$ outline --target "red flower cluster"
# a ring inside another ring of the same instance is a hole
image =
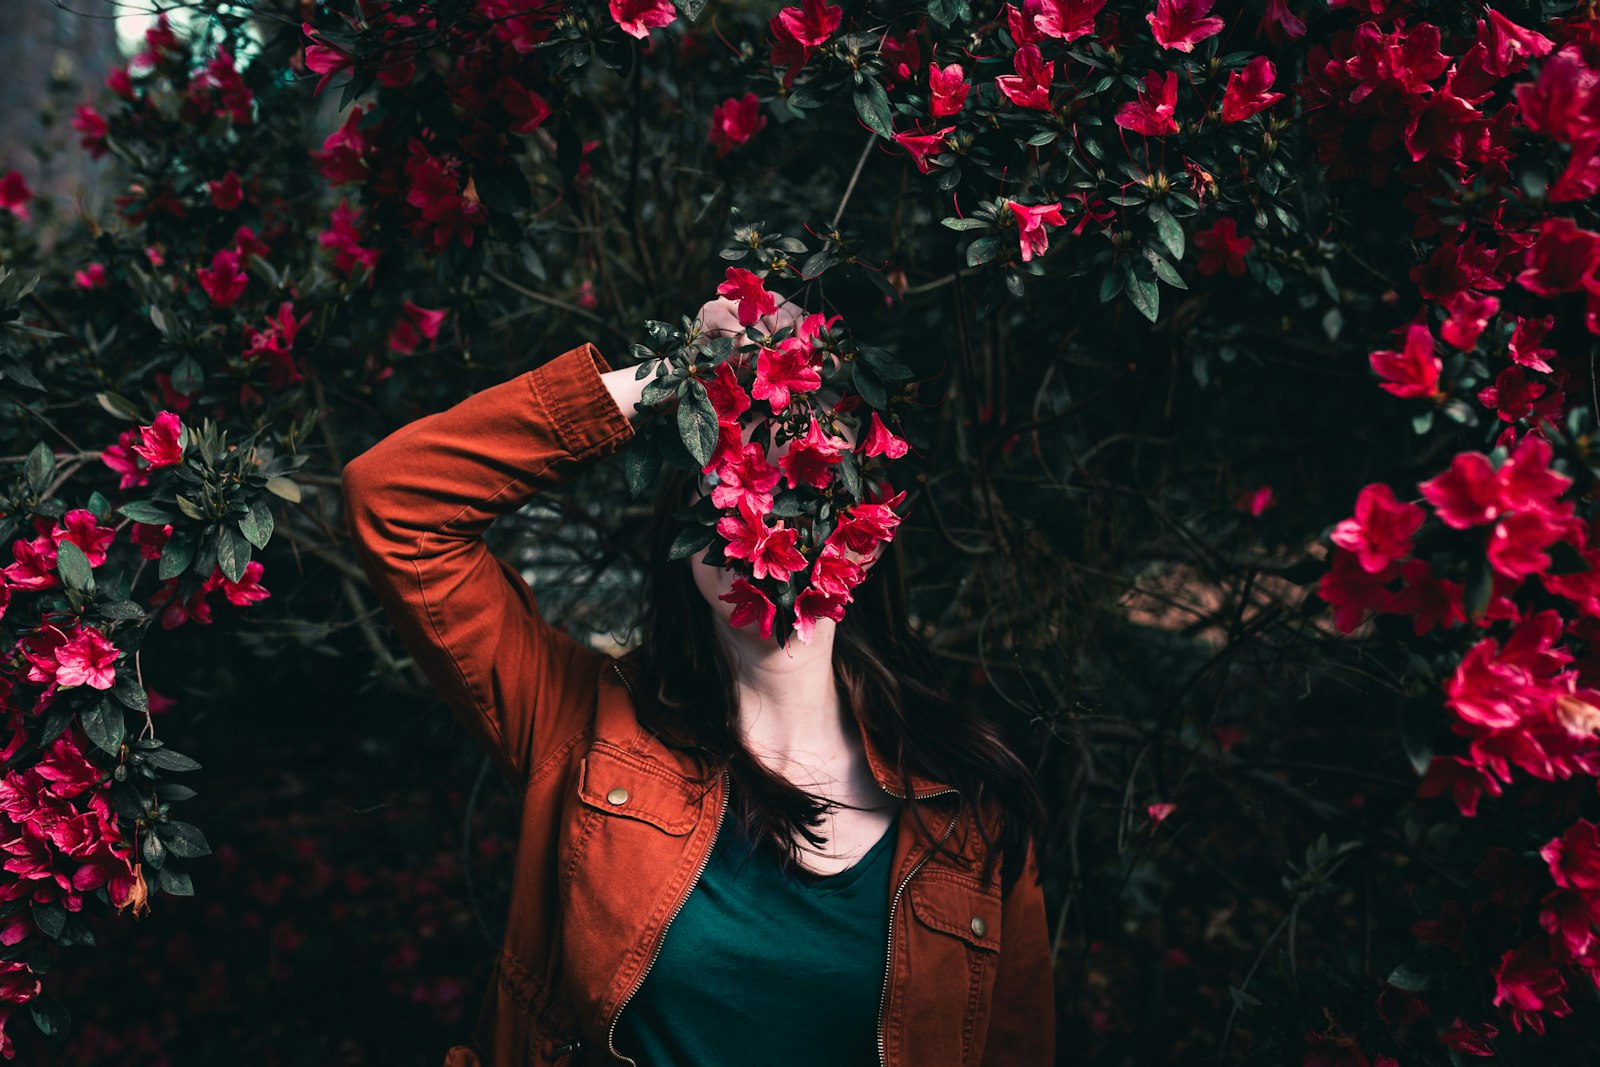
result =
[[[718,442],[701,473],[712,478],[711,502],[725,512],[715,524],[726,558],[743,562],[751,577],[735,577],[730,591],[719,598],[734,605],[730,624],[755,627],[764,639],[773,637],[779,591],[792,581],[802,583],[793,598],[793,629],[808,644],[820,619],[840,621],[879,546],[891,540],[901,517],[892,510],[905,499],[904,491],[890,495],[887,482],[872,485],[865,500],[840,508],[836,523],[821,543],[802,548],[803,529],[772,513],[780,481],[790,490],[827,490],[837,485],[837,468],[852,451],[859,461],[878,456],[880,465],[905,455],[908,446],[871,410],[867,427],[855,416],[858,440],[854,445],[830,429],[839,415],[860,410],[860,397],[847,397],[821,416],[815,397],[822,384],[824,331],[831,329],[840,317],[814,313],[795,321],[793,334],[750,351],[737,351],[703,383],[718,420]],[[777,310],[776,297],[765,289],[763,279],[742,268],[729,267],[719,293],[738,302],[738,318],[747,325]],[[803,428],[781,446],[774,464],[766,446],[745,436],[761,415],[770,423]]]

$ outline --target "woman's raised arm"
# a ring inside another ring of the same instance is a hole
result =
[[[404,645],[456,716],[512,782],[524,782],[541,757],[586,727],[593,707],[593,681],[605,658],[543,619],[532,591],[515,568],[492,553],[481,536],[496,517],[514,511],[543,489],[560,485],[592,459],[612,454],[633,436],[632,402],[626,415],[601,375],[614,373],[592,343],[584,343],[529,371],[471,395],[445,411],[424,416],[394,431],[345,466],[342,477],[347,521],[358,559]]]

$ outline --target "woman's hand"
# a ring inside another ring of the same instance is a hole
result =
[[[698,313],[698,319],[702,327],[702,336],[709,338],[724,336],[743,337],[746,327],[738,321],[738,302],[723,296],[719,296],[702,305]],[[784,297],[779,297],[777,310],[773,314],[760,316],[753,325],[768,335],[774,334],[785,327],[799,322],[804,316],[804,310]]]

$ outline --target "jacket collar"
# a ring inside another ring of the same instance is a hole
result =
[[[893,796],[904,798],[903,787],[895,770],[894,762],[886,756],[874,742],[860,716],[852,711],[852,716],[862,739],[869,768],[880,787]],[[920,800],[937,795],[957,792],[950,784],[913,772],[909,776],[914,798]],[[621,677],[631,699],[633,693],[632,665],[626,665],[619,658],[612,658],[611,665]],[[641,727],[639,742],[644,740],[644,732]],[[602,673],[609,676],[614,672],[607,670]]]
[[[893,763],[887,759],[875,744],[860,716],[853,712],[852,716],[862,737],[869,766],[880,787],[896,797],[904,797],[903,786],[895,772]],[[912,771],[909,775],[914,797],[920,800],[930,796],[956,791],[952,786]]]

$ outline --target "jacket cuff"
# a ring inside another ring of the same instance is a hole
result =
[[[560,443],[573,458],[613,452],[634,436],[634,424],[621,410],[599,376],[613,369],[592,342],[584,342],[525,374],[534,399],[556,430]]]

